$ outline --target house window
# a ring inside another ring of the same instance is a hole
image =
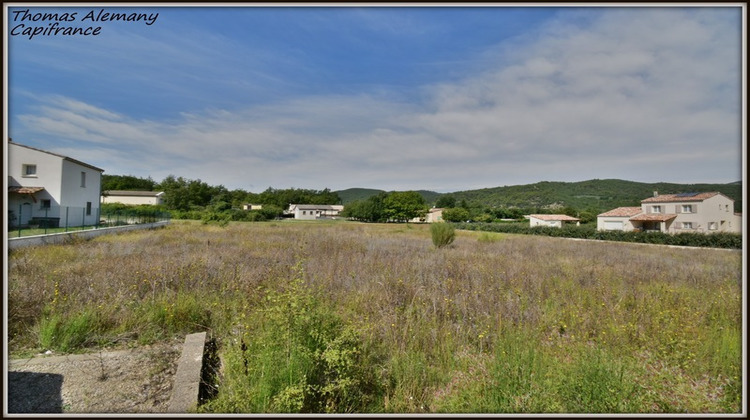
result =
[[[91,215],[92,208],[92,204],[91,202],[87,202],[86,205],[86,215]]]
[[[708,230],[717,230],[717,223],[715,222],[709,222],[708,225]]]
[[[37,165],[33,164],[26,164],[22,165],[22,173],[24,177],[35,177],[37,174]]]
[[[692,206],[693,205],[682,205],[682,213],[693,213]]]
[[[683,222],[682,224],[682,228],[685,229],[692,229],[693,227],[693,226],[692,222]]]
[[[41,209],[50,209],[51,207],[51,200],[49,199],[44,199],[42,200],[41,201]]]
[[[85,188],[86,186],[86,172],[81,172],[81,188]]]
[[[652,213],[661,213],[661,206],[655,205],[657,206],[652,206]]]

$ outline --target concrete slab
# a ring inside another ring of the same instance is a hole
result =
[[[172,413],[183,413],[194,412],[198,404],[199,392],[204,350],[206,339],[206,332],[187,335],[185,340],[182,353],[178,363],[177,371],[175,375],[173,386],[173,392],[167,412]]]

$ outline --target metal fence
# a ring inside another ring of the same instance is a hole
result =
[[[171,220],[171,215],[167,212],[158,211],[149,209],[132,209],[104,210],[99,208],[62,206],[45,208],[34,208],[29,205],[19,205],[17,209],[9,209],[8,216],[8,237],[17,237],[84,230],[126,225],[151,223]]]

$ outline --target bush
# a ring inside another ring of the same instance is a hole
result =
[[[455,228],[451,224],[445,223],[433,223],[430,227],[430,232],[432,237],[432,241],[435,246],[439,248],[449,245],[455,240]]]
[[[561,228],[542,226],[531,227],[526,223],[453,223],[455,227],[459,229],[518,234],[524,234],[559,237],[628,242],[715,248],[742,249],[742,234],[721,232],[708,234],[700,233],[685,233],[671,234],[662,232],[610,231],[598,231],[593,224],[579,226],[567,225]]]

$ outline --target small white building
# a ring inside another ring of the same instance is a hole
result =
[[[262,209],[262,205],[260,204],[243,204],[243,210],[249,211],[252,210],[260,210]]]
[[[101,200],[102,204],[111,203],[120,203],[128,205],[158,205],[163,204],[165,192],[151,191],[127,191],[109,190],[102,192]]]
[[[35,224],[49,226],[72,227],[86,225],[95,225],[99,219],[99,210],[102,169],[66,156],[19,144],[8,139],[8,196],[7,203],[9,226],[24,226]]]
[[[580,219],[572,217],[567,215],[561,214],[533,214],[529,215],[530,227],[538,226],[542,226],[562,228],[564,224],[569,223],[575,222],[577,226],[580,225]]]
[[[344,205],[329,205],[307,204],[291,204],[286,213],[289,214],[293,214],[295,219],[306,220],[314,220],[324,218],[334,218],[338,216],[340,212],[344,209]]]

